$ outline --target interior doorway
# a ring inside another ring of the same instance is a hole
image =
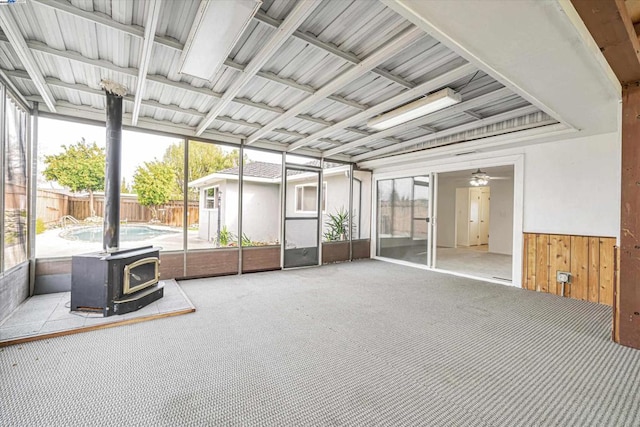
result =
[[[437,209],[437,223],[435,265],[438,269],[496,280],[512,282],[514,195],[514,167],[510,165],[442,173],[438,174]]]

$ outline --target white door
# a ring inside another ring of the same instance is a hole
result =
[[[481,190],[477,188],[472,188],[469,192],[469,246],[475,246],[480,244],[480,227],[481,195]]]

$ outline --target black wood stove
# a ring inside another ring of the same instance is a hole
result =
[[[117,314],[124,314],[137,310],[162,297],[165,286],[159,282],[159,249],[149,246],[110,253],[98,252],[72,256],[72,272],[71,311],[78,311],[101,312],[105,317]]]
[[[72,256],[71,311],[101,312],[105,317],[135,311],[158,299],[163,297],[164,287],[159,281],[159,250],[150,246],[124,250],[119,249],[120,206],[122,119],[122,99],[126,92],[126,88],[114,82],[103,80],[101,84],[106,93],[106,141],[105,192],[103,238],[103,251]]]

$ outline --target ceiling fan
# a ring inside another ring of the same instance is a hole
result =
[[[482,171],[478,168],[476,171],[471,174],[471,178],[469,182],[472,186],[484,186],[488,184],[490,180],[499,179],[511,179],[508,177],[492,177],[487,173]]]

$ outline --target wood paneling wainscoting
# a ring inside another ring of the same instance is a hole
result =
[[[565,296],[572,298],[594,302],[611,306],[614,298],[614,283],[617,276],[616,259],[616,238],[568,235],[529,233],[523,233],[523,258],[522,285],[524,289],[561,295],[562,289],[562,284],[556,281],[556,274],[558,270],[572,273],[571,282],[565,286]]]

